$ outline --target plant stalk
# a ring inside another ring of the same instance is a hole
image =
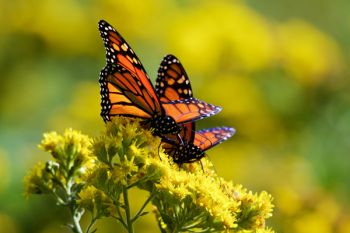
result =
[[[71,227],[73,232],[76,233],[83,233],[83,232],[80,225],[80,221],[82,214],[79,210],[74,207],[71,207],[71,211],[73,220],[73,223]]]
[[[150,195],[144,203],[138,212],[131,220],[132,222],[136,221],[139,216],[140,218],[140,216],[143,212],[143,211],[147,205],[153,198],[153,194],[151,193]]]
[[[129,203],[128,196],[128,192],[127,187],[123,187],[123,196],[125,208],[125,212],[126,222],[128,233],[134,233],[133,224],[133,222],[131,218],[130,208]]]

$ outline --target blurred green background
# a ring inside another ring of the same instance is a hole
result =
[[[153,81],[161,60],[166,53],[175,54],[184,65],[191,79],[194,93],[197,98],[223,107],[223,111],[218,115],[197,123],[200,128],[223,125],[235,127],[238,132],[232,139],[209,151],[209,155],[214,163],[219,174],[254,191],[266,190],[274,196],[275,211],[273,217],[267,223],[278,232],[309,233],[350,233],[349,197],[350,193],[350,90],[349,81],[350,71],[348,67],[350,56],[350,0],[301,0],[191,1],[177,0],[163,1],[159,0],[129,1],[111,0],[107,1],[87,0],[36,1],[32,0],[0,0],[0,225],[0,232],[13,233],[36,232],[45,233],[70,232],[63,225],[68,219],[68,213],[55,205],[50,198],[33,196],[27,201],[23,195],[23,178],[29,168],[38,161],[45,161],[50,158],[37,148],[43,132],[53,130],[61,132],[69,126],[95,137],[103,128],[103,123],[99,115],[99,98],[98,75],[105,62],[105,52],[97,27],[98,19],[105,19],[115,27],[131,45],[143,63]],[[136,232],[158,232],[153,215],[149,215],[137,224]],[[100,232],[122,232],[114,221],[104,220],[98,226]],[[134,203],[139,206],[143,200],[134,195]]]

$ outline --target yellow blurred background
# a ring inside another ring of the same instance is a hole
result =
[[[36,232],[45,233],[70,232],[61,225],[69,220],[68,212],[56,205],[50,198],[33,196],[28,201],[23,198],[23,177],[28,169],[38,161],[45,161],[50,158],[37,148],[43,132],[53,130],[61,132],[69,126],[95,137],[104,127],[100,117],[98,75],[105,62],[105,52],[97,27],[98,19],[105,19],[120,32],[137,53],[153,81],[161,60],[165,54],[171,53],[177,56],[187,70],[196,97],[223,107],[223,111],[218,115],[197,123],[199,128],[224,125],[235,127],[238,132],[233,138],[208,152],[220,175],[255,191],[266,190],[274,196],[275,212],[268,224],[280,233],[350,233],[349,195],[350,191],[350,140],[350,71],[348,67],[350,55],[350,2],[346,0],[305,1],[301,0],[192,1],[176,0],[163,1],[159,0],[130,1],[112,0],[73,0],[50,1],[18,0],[12,1],[0,0],[0,212],[0,232],[13,233]],[[150,214],[137,224],[135,232],[158,232],[154,217]],[[98,226],[98,232],[122,232],[114,221],[102,220]],[[143,201],[135,198],[132,202],[139,206]]]

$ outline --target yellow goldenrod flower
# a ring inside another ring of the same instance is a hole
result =
[[[49,193],[49,190],[53,188],[52,187],[51,174],[45,171],[46,167],[44,163],[39,163],[33,168],[32,168],[25,178],[24,183],[25,181],[25,196],[29,197],[27,196],[30,194],[40,194]]]
[[[85,208],[90,211],[96,216],[103,217],[101,216],[109,217],[107,216],[112,216],[115,214],[116,208],[114,204],[112,199],[108,197],[105,193],[96,188],[92,186],[86,186],[79,194],[79,199],[78,203],[82,206],[81,207]]]
[[[49,132],[51,133],[46,133],[44,134],[44,138],[39,146],[39,148],[43,149],[43,150],[48,152],[51,153],[54,158],[57,158],[58,154],[57,152],[58,146],[62,144],[63,140],[63,137],[57,134],[57,132]]]

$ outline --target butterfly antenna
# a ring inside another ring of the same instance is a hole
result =
[[[178,132],[177,137],[181,143],[183,146],[184,144],[184,143],[180,134]]]
[[[158,150],[158,155],[160,160],[162,160],[160,155],[160,151],[161,143],[159,143]]]
[[[209,160],[211,164],[216,175],[218,175],[217,170],[210,157],[207,153],[206,156],[208,160]]]
[[[206,154],[206,156],[211,163],[213,170],[216,176],[218,177],[218,173],[216,168],[211,159],[209,156],[209,155]],[[220,187],[222,186],[220,177],[219,179]]]

